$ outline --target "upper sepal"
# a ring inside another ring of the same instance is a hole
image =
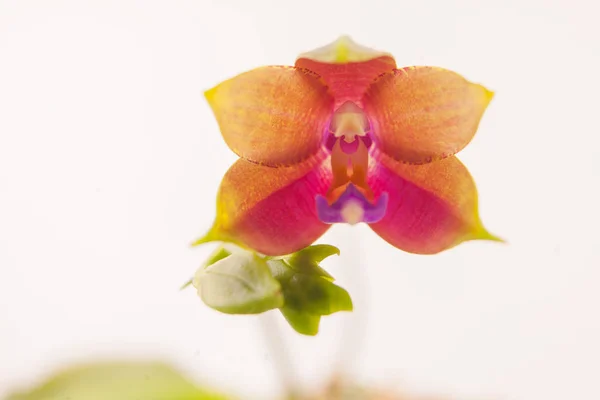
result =
[[[390,54],[376,50],[357,44],[349,36],[343,36],[334,42],[323,47],[301,54],[296,61],[295,66],[312,71],[320,76],[328,87],[331,94],[334,98],[336,108],[348,101],[361,105],[363,94],[374,80],[381,74],[394,70],[396,66],[395,60]]]
[[[337,64],[345,64],[350,63],[365,62],[382,57],[388,57],[393,58],[391,54],[373,49],[356,43],[349,35],[343,35],[331,43],[308,52],[303,53],[298,56],[298,60],[303,59],[307,59],[322,63]]]

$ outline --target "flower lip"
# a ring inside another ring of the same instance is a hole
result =
[[[324,196],[318,195],[315,198],[318,218],[323,222],[328,224],[339,223],[344,223],[355,224],[360,222],[373,223],[380,221],[385,216],[388,200],[388,194],[384,192],[379,197],[374,204],[370,203],[361,192],[354,184],[350,183],[345,190],[335,202],[330,205]]]

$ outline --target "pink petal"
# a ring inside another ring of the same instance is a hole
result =
[[[326,193],[331,176],[328,166],[329,161],[323,161],[323,157],[317,162],[311,160],[294,166],[274,168],[255,164],[242,159],[237,161],[225,174],[220,187],[217,200],[217,216],[213,226],[208,234],[195,244],[213,241],[226,241],[235,243],[267,255],[282,255],[295,252],[311,244],[323,234],[330,226],[320,221],[316,214],[315,195]]]
[[[425,165],[409,165],[395,161],[381,154],[379,163],[373,162],[369,183],[376,196],[387,192],[389,197],[386,214],[381,221],[370,225],[373,230],[392,245],[407,252],[423,254],[434,254],[455,246],[465,241],[478,239],[489,240],[500,240],[485,229],[479,218],[476,186],[466,167],[455,157],[451,157]]]

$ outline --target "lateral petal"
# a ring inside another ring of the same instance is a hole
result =
[[[269,66],[255,69],[241,74],[220,84],[206,92],[205,96],[214,113],[225,141],[230,148],[241,157],[254,162],[271,166],[285,166],[300,162],[311,157],[318,152],[324,140],[324,132],[333,109],[333,99],[323,81],[315,74],[309,71],[292,67]]]
[[[493,93],[480,85],[472,83],[454,72],[436,67],[407,67],[382,75],[367,90],[363,99],[364,108],[371,121],[374,139],[381,150],[394,159],[411,164],[423,164],[454,155],[468,144],[476,133],[481,118],[487,106],[493,97]]]

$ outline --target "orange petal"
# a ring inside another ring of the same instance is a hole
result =
[[[395,161],[382,154],[379,163],[373,163],[369,183],[376,197],[385,192],[389,195],[387,210],[383,219],[377,223],[371,224],[371,228],[384,239],[394,246],[408,252],[422,254],[434,254],[455,246],[465,241],[479,239],[501,241],[483,227],[478,214],[478,206],[476,186],[466,167],[455,156],[424,165],[409,165]]]
[[[348,36],[343,36],[334,42],[328,45],[300,55],[295,63],[296,67],[308,69],[320,75],[328,86],[336,101],[336,108],[348,100],[361,106],[362,96],[369,86],[380,74],[391,71],[396,68],[395,60],[390,54],[371,49],[356,43]]]
[[[282,255],[295,252],[311,244],[323,234],[329,227],[317,218],[315,203],[315,196],[326,192],[331,176],[327,161],[319,160],[311,160],[288,167],[274,168],[255,164],[242,159],[237,161],[225,174],[220,187],[217,200],[217,216],[211,231],[195,244],[213,241],[229,241],[267,255]]]
[[[363,100],[364,107],[371,120],[375,140],[382,151],[397,160],[413,164],[422,164],[441,159],[455,154],[467,145],[475,134],[481,118],[494,93],[482,86],[468,81],[456,73],[436,67],[408,67],[383,75],[368,88]]]
[[[224,82],[204,93],[214,113],[225,141],[236,154],[251,161],[272,166],[291,165],[306,159],[318,152],[323,141],[323,133],[327,126],[327,122],[333,110],[333,99],[320,79],[314,73],[291,67],[263,67],[242,74]]]

